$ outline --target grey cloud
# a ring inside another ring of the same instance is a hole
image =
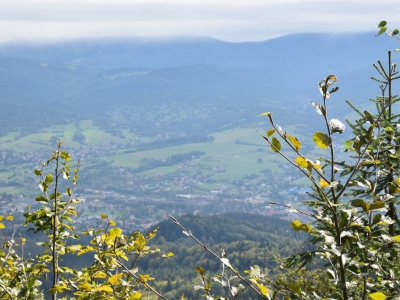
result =
[[[63,37],[68,38],[89,36],[154,35],[176,35],[180,34],[207,35],[232,41],[253,40],[260,40],[284,34],[303,32],[339,32],[375,30],[377,24],[382,18],[394,22],[399,19],[393,8],[398,2],[394,0],[366,1],[318,0],[291,0],[269,1],[232,0],[210,1],[203,0],[147,1],[86,1],[34,0],[30,1],[14,0],[3,0],[0,6],[0,19],[3,25],[0,29],[0,38],[3,42],[8,39],[47,38]]]

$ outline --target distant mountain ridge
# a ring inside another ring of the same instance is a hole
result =
[[[227,124],[241,120],[253,124],[255,116],[265,109],[276,111],[286,110],[286,121],[297,122],[303,112],[310,111],[309,102],[319,100],[320,96],[315,84],[322,78],[332,73],[338,76],[341,89],[333,106],[338,108],[336,114],[343,114],[343,99],[349,99],[356,103],[361,103],[378,92],[375,84],[371,84],[370,76],[375,74],[371,64],[379,59],[386,60],[388,49],[395,48],[398,43],[393,39],[376,38],[373,33],[357,34],[302,34],[285,36],[263,42],[229,43],[206,37],[181,37],[170,39],[135,38],[85,39],[44,43],[27,43],[17,42],[0,44],[0,104],[3,108],[0,112],[0,126],[15,128],[15,121],[11,126],[8,120],[12,114],[18,114],[21,120],[41,123],[39,119],[44,118],[50,122],[76,118],[109,118],[115,111],[119,111],[119,122],[128,122],[135,126],[151,127],[161,122],[164,130],[183,131],[204,130],[205,123],[213,122],[209,130],[218,130]],[[165,107],[163,114],[158,113],[161,106]],[[57,116],[57,111],[63,111],[63,117]]]
[[[49,63],[108,68],[132,67],[137,68],[157,68],[174,67],[192,64],[214,64],[233,67],[243,67],[253,69],[264,69],[270,66],[290,69],[294,62],[302,61],[306,65],[312,62],[319,63],[324,60],[331,60],[327,67],[340,70],[346,67],[351,71],[365,65],[367,59],[379,57],[389,49],[398,48],[397,42],[392,39],[378,40],[373,33],[343,34],[311,34],[298,34],[285,36],[261,42],[252,42],[236,43],[226,42],[206,37],[181,37],[160,39],[146,38],[97,38],[41,43],[34,43],[12,42],[0,44],[0,57],[14,57],[25,58]]]

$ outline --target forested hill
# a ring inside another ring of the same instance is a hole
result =
[[[273,247],[274,241],[277,237],[286,237],[288,241],[293,238],[288,235],[293,233],[289,221],[274,217],[245,213],[231,212],[223,214],[209,216],[191,215],[175,216],[182,225],[188,229],[197,237],[202,240],[212,239],[217,243],[228,243],[247,240],[257,242],[269,245]],[[170,220],[166,220],[156,225],[159,227],[157,236],[155,239],[156,243],[160,239],[164,239],[168,242],[175,242],[180,239],[188,238],[183,234],[181,229]]]
[[[175,216],[177,220],[218,255],[224,250],[233,266],[241,272],[248,269],[253,265],[258,265],[264,269],[268,269],[271,275],[277,266],[274,260],[274,255],[284,257],[301,250],[305,236],[296,233],[291,229],[289,221],[260,215],[237,213],[229,213],[215,216],[195,216],[191,215]],[[157,225],[159,228],[157,234],[152,243],[162,249],[162,253],[173,252],[174,256],[168,259],[162,258],[158,255],[154,255],[150,258],[141,261],[140,266],[152,274],[159,282],[158,287],[164,292],[168,299],[178,299],[180,295],[184,294],[190,299],[200,299],[201,292],[194,292],[193,287],[196,283],[197,274],[195,270],[196,265],[208,270],[210,275],[221,271],[220,263],[191,239],[182,233],[181,229],[170,220],[166,220]],[[251,294],[247,294],[246,299],[251,299]]]
[[[0,58],[0,104],[3,108],[0,112],[0,136],[17,127],[28,134],[52,125],[86,119],[92,119],[98,124],[105,122],[104,127],[109,128],[114,125],[133,130],[145,135],[153,135],[170,131],[192,134],[205,134],[218,131],[225,125],[245,119],[250,125],[262,110],[271,110],[275,107],[279,110],[288,108],[300,99],[294,88],[285,88],[285,95],[281,95],[277,86],[282,86],[284,82],[258,71],[209,65],[190,65],[176,68],[152,69],[116,69],[108,70],[52,64],[17,58]],[[277,104],[286,98],[287,104],[281,107]],[[293,114],[291,120],[297,116]]]

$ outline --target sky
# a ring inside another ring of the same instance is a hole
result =
[[[234,42],[259,41],[294,33],[317,32],[335,33],[340,32],[355,32],[376,31],[376,26],[381,20],[385,20],[394,27],[400,27],[400,11],[398,0],[0,0],[0,42],[15,40],[53,40],[89,37],[154,36],[201,35]]]

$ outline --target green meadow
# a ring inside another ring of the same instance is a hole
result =
[[[98,172],[90,168],[95,162],[89,158],[106,160],[114,167],[135,169],[139,167],[143,159],[165,160],[174,155],[198,151],[206,153],[200,157],[190,159],[190,163],[182,162],[166,166],[160,163],[160,167],[155,167],[139,173],[151,176],[164,175],[198,174],[207,176],[210,181],[197,184],[198,189],[218,189],[221,182],[230,189],[230,180],[240,180],[247,176],[259,175],[251,179],[250,184],[256,184],[262,180],[262,171],[269,170],[273,173],[279,173],[287,162],[270,150],[268,144],[253,127],[239,127],[212,134],[212,142],[195,143],[173,146],[151,150],[133,152],[136,148],[116,148],[108,152],[107,157],[103,156],[102,147],[108,150],[110,145],[125,144],[139,139],[145,143],[152,142],[151,138],[144,138],[126,130],[122,130],[122,138],[100,129],[93,125],[92,120],[84,120],[79,123],[75,122],[64,125],[54,126],[30,135],[23,136],[17,131],[11,132],[0,138],[0,150],[10,150],[20,153],[34,151],[46,152],[41,157],[46,157],[55,147],[55,138],[63,140],[65,150],[78,149],[83,150],[91,147],[95,147],[100,150],[99,157],[93,157],[94,153],[84,157],[81,165],[83,172]],[[19,170],[32,168],[32,164],[20,163],[16,169],[0,172],[0,181],[5,183],[0,189],[0,191],[14,194],[30,190],[29,188],[15,187],[6,185],[20,175]],[[309,140],[307,136],[301,135],[302,125],[286,127],[288,133],[294,133],[300,141]],[[85,143],[80,143],[73,140],[74,133],[79,129],[85,137]],[[309,148],[309,153],[314,159],[320,155],[320,151],[316,151],[314,147]],[[268,128],[266,124],[261,124],[260,132],[264,133]],[[282,142],[282,149],[288,149]],[[72,157],[77,160],[82,157]]]

